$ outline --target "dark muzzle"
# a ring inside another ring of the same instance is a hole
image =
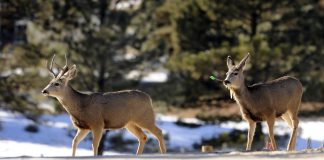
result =
[[[226,85],[230,84],[230,81],[226,80],[223,81],[224,85]]]
[[[43,89],[42,94],[47,95],[50,93],[46,90],[44,90]]]

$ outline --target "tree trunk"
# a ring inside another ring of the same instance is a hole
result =
[[[99,72],[99,77],[97,82],[99,89],[98,87],[99,92],[103,92],[105,87],[105,79],[104,75],[106,70],[105,69],[105,60],[103,60],[100,65]],[[108,4],[107,0],[100,0],[99,16],[101,24],[101,25],[105,25],[106,13],[108,5]],[[103,155],[103,154],[105,147],[104,143],[107,135],[108,133],[108,131],[106,131],[103,135],[100,141],[98,149],[98,155]],[[105,54],[103,53],[98,53],[101,54]]]
[[[258,151],[263,149],[264,145],[264,135],[263,135],[261,122],[258,122],[256,126],[256,128],[254,138],[253,148],[255,148],[252,150],[256,150]]]
[[[251,8],[254,8],[251,13],[250,16],[250,26],[251,32],[250,37],[251,35],[251,40],[252,42],[253,38],[257,33],[257,28],[259,19],[261,12],[260,8],[260,4],[253,4],[255,5]],[[262,126],[260,122],[256,124],[256,128],[254,138],[254,142],[255,142],[253,146],[254,150],[262,150],[263,148],[264,139],[263,137]],[[252,61],[252,63],[255,63],[251,66],[255,66],[257,65],[256,62],[258,61]],[[255,68],[251,70],[257,71],[257,69]],[[257,57],[257,53],[254,54],[256,54],[255,56]],[[257,59],[256,57],[255,59]]]
[[[251,20],[250,24],[251,30],[251,39],[254,35],[255,37],[255,35],[257,31],[258,18],[259,16],[256,10],[254,10],[253,12],[252,10],[251,16]]]
[[[103,57],[100,63],[99,76],[97,83],[98,83],[98,88],[99,86],[98,91],[100,92],[104,92],[106,84],[105,71],[106,73],[106,61]],[[105,147],[104,143],[107,135],[109,131],[107,129],[103,135],[99,144],[98,153],[98,155],[103,155],[103,154]],[[103,54],[105,53],[100,53]]]
[[[106,80],[104,76],[106,71],[105,65],[106,67],[106,61],[103,59],[100,64],[99,75],[98,81],[97,81],[99,89],[98,87],[98,91],[100,92],[104,92],[105,88]],[[98,155],[103,155],[103,154],[105,147],[104,143],[107,135],[109,131],[106,131],[103,135],[100,141],[98,151]],[[103,54],[102,52],[101,54]]]
[[[98,151],[98,155],[103,155],[103,153],[105,149],[105,144],[104,143],[109,131],[108,130],[103,133],[105,134],[103,134],[99,144]]]

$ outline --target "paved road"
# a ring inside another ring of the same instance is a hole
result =
[[[15,160],[66,160],[70,160],[79,159],[86,160],[86,159],[105,160],[147,160],[151,159],[156,160],[197,160],[195,159],[202,160],[232,160],[236,159],[245,160],[251,160],[284,159],[303,160],[307,159],[314,160],[324,160],[324,149],[313,151],[304,151],[300,152],[288,153],[283,151],[271,152],[247,152],[241,153],[243,152],[221,153],[213,153],[205,154],[201,153],[193,154],[167,154],[163,155],[157,154],[144,155],[140,156],[130,155],[119,155],[99,157],[74,157],[76,158],[68,157],[24,157],[4,158],[0,158],[0,160],[4,159]]]

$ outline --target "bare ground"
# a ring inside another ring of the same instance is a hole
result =
[[[230,160],[239,159],[252,160],[256,160],[263,159],[261,160],[274,159],[282,159],[303,160],[307,159],[318,160],[322,160],[324,157],[324,150],[322,147],[321,149],[307,150],[296,152],[277,151],[273,152],[241,152],[219,153],[206,153],[208,154],[200,153],[178,154],[166,154],[162,155],[158,154],[145,154],[141,156],[131,155],[116,155],[112,156],[94,157],[74,157],[76,158],[68,157],[24,157],[4,158],[0,158],[1,159],[9,159],[30,160],[61,160],[65,159],[69,160],[78,159],[91,159],[106,160],[110,159],[119,160],[144,159],[165,160],[163,159],[174,160],[191,160],[195,159],[204,160]]]
[[[235,102],[231,103],[219,101],[211,102],[211,104],[209,105],[203,105],[199,107],[195,107],[181,108],[172,107],[168,110],[167,114],[173,115],[177,116],[181,118],[191,118],[196,117],[211,118],[215,118],[227,120],[241,120],[241,117],[239,108]],[[324,115],[324,103],[322,102],[303,102],[300,108],[299,115],[301,117],[308,117],[306,118],[315,117],[323,117]]]

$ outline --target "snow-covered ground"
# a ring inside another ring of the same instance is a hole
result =
[[[311,141],[311,147],[313,148],[317,148],[322,147],[322,146],[324,142],[324,121],[322,120],[311,120],[301,119],[299,125],[298,135],[296,143],[296,150],[302,150],[307,149],[307,142],[309,138]],[[275,126],[274,131],[275,135],[282,135],[289,134],[290,138],[291,130],[286,122],[279,120],[275,122]],[[245,122],[227,122],[220,125],[224,128],[233,128],[243,130],[248,128],[248,124]],[[268,130],[266,126],[266,122],[262,122],[263,129],[262,127],[262,129],[263,133],[268,134]],[[282,150],[286,149],[285,145],[284,148],[281,147]]]
[[[69,117],[65,114],[53,116],[54,115],[45,115],[41,117],[38,125],[39,129],[38,133],[33,133],[25,131],[26,126],[34,123],[34,122],[17,113],[0,110],[0,157],[33,156],[71,156],[71,147],[72,137],[74,134],[74,130],[71,124]],[[181,148],[191,150],[194,143],[199,143],[202,138],[210,138],[225,132],[229,132],[234,129],[247,130],[247,123],[243,122],[229,122],[218,125],[203,125],[199,127],[192,128],[176,125],[175,122],[179,119],[176,117],[157,115],[157,123],[164,133],[169,135],[168,148]],[[297,150],[305,149],[307,145],[307,139],[312,138],[312,147],[316,148],[321,146],[324,139],[324,121],[310,121],[302,120],[300,123],[300,130],[297,142]],[[78,156],[92,155],[91,146],[91,140],[87,139],[80,143],[77,152]],[[275,134],[283,134],[290,133],[290,130],[284,122],[280,121],[276,122]],[[125,130],[117,130],[115,131],[109,132],[109,136],[122,133],[124,139],[131,139],[137,141],[134,137]],[[203,124],[203,122],[193,118],[191,119],[181,119],[185,122],[199,124]],[[107,155],[126,154],[111,151],[103,153]],[[267,133],[266,127],[264,127],[264,132]]]

